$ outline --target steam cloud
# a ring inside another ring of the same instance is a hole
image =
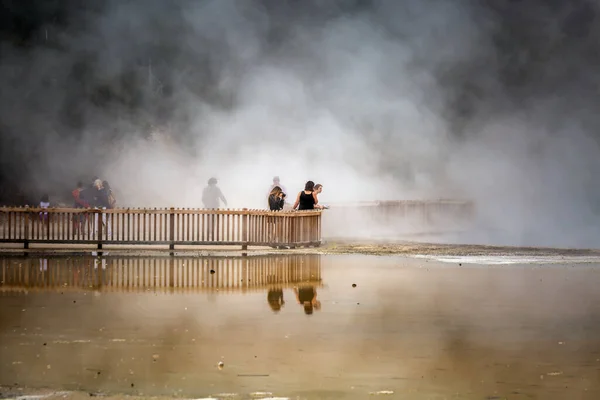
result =
[[[4,202],[13,200],[21,189],[31,203],[46,191],[56,200],[66,198],[77,179],[100,175],[111,182],[122,205],[199,207],[201,190],[210,176],[217,176],[231,207],[264,207],[265,192],[273,175],[279,175],[293,196],[308,178],[326,184],[322,197],[326,202],[417,198],[453,197],[474,199],[479,209],[478,231],[465,240],[531,245],[600,246],[596,176],[600,168],[598,153],[598,25],[593,23],[599,5],[592,1],[449,1],[438,0],[374,1],[250,1],[216,0],[167,2],[156,0],[134,0],[45,2],[36,9],[17,0],[4,2],[9,12],[3,14],[0,68],[1,178]]]

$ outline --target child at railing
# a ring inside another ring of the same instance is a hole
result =
[[[43,209],[48,209],[50,205],[49,198],[48,194],[44,194],[41,199],[40,204],[39,202],[39,207]],[[41,212],[39,213],[40,219],[43,223],[47,223],[48,219],[48,213],[46,212]]]

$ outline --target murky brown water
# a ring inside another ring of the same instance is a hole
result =
[[[237,398],[366,398],[372,396],[408,399],[599,399],[600,391],[600,267],[592,263],[572,264],[491,266],[444,264],[429,260],[388,257],[297,255],[237,258],[43,258],[0,258],[0,386],[73,390],[92,394],[226,398],[228,393]]]

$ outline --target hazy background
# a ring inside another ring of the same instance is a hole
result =
[[[59,0],[34,1],[2,0],[3,12],[0,16],[0,199],[2,203],[37,203],[41,194],[48,191],[52,201],[67,200],[76,180],[98,175],[110,181],[121,205],[199,207],[201,190],[211,176],[217,177],[231,207],[264,207],[264,195],[275,174],[294,195],[308,178],[324,184],[323,202],[447,197],[473,199],[478,205],[477,230],[464,240],[540,245],[600,246],[599,190],[595,178],[600,169],[598,124],[600,49],[597,0],[468,1],[428,0],[384,1],[334,0],[325,1],[225,0],[113,0],[109,1]]]

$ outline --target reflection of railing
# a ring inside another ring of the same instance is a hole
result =
[[[169,245],[172,250],[175,245],[239,245],[245,248],[249,246],[315,246],[321,243],[321,211],[281,211],[275,212],[255,210],[228,210],[184,209],[115,209],[111,210],[91,209],[68,209],[10,208],[0,207],[0,242],[13,243],[23,243],[27,249],[29,243],[86,244],[94,244],[101,248],[103,244],[124,244]]]
[[[131,257],[127,258],[103,257],[80,257],[28,258],[6,257],[0,259],[0,290],[68,290],[72,289],[83,290],[119,291],[174,290],[186,292],[203,291],[241,291],[264,290],[270,287],[289,287],[304,283],[319,285],[321,281],[320,255],[282,255],[280,256],[228,257],[211,258],[207,257],[170,257]]]

